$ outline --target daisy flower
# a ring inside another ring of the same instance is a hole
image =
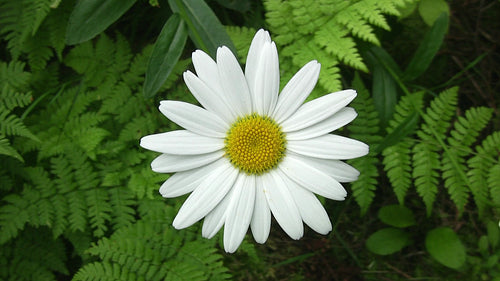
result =
[[[362,142],[329,133],[352,121],[357,115],[354,109],[345,106],[357,96],[355,90],[346,90],[329,94],[308,102],[303,103],[316,84],[320,70],[320,64],[314,60],[303,66],[279,93],[280,72],[277,49],[268,32],[260,29],[251,42],[244,73],[232,52],[225,46],[218,48],[216,62],[200,49],[191,54],[196,74],[186,70],[183,77],[188,88],[203,107],[184,102],[168,100],[160,102],[159,110],[169,119],[185,129],[145,136],[139,144],[144,148],[161,153],[151,164],[152,170],[161,173],[175,173],[159,188],[162,196],[169,198],[191,193],[180,209],[173,222],[175,229],[183,229],[203,219],[202,236],[210,239],[224,226],[224,248],[226,252],[233,252],[239,247],[249,227],[256,242],[264,243],[269,236],[272,214],[283,230],[293,239],[302,238],[304,231],[303,222],[316,232],[326,234],[332,230],[332,225],[325,210],[315,194],[334,200],[344,200],[347,194],[341,183],[355,181],[359,174],[357,170],[341,161],[362,156],[368,154],[368,146]]]

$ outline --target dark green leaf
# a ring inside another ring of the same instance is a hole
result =
[[[426,34],[422,40],[418,48],[407,67],[403,76],[403,80],[409,81],[413,80],[418,77],[427,70],[433,59],[436,54],[442,45],[443,41],[448,29],[449,15],[446,13],[442,13],[437,19],[432,27]]]
[[[449,14],[449,7],[446,1],[444,0],[421,0],[419,4],[418,10],[420,15],[425,23],[430,26],[432,26],[440,15],[442,12]]]
[[[372,47],[366,52],[365,56],[373,76],[372,94],[375,107],[379,115],[381,127],[385,128],[392,117],[397,101],[398,96],[397,93],[397,84],[393,76],[401,73],[400,69],[390,55],[384,50],[378,47]]]
[[[416,222],[412,211],[406,207],[401,205],[388,205],[381,208],[378,213],[378,216],[381,221],[389,225],[400,228],[411,226],[416,224]]]
[[[427,233],[426,241],[425,242],[427,251],[439,262],[444,265],[451,268],[457,269],[461,267],[464,263],[466,258],[466,253],[465,248],[459,238],[453,230],[449,228],[445,227],[440,227],[432,230]]]
[[[373,150],[376,152],[381,152],[386,148],[391,146],[397,143],[415,131],[417,127],[419,118],[419,114],[416,112],[414,112],[406,118],[404,122],[403,122],[382,140],[379,145],[376,146]]]
[[[489,243],[494,249],[498,245],[500,238],[500,228],[498,224],[492,221],[488,221],[487,226],[487,234]]]
[[[396,252],[400,250],[407,245],[411,243],[411,241],[408,233],[402,230],[393,228],[384,228],[374,233],[367,239],[366,243],[367,249],[376,254],[383,255],[388,255]]]
[[[178,14],[173,14],[165,24],[155,44],[151,57],[149,61],[145,79],[143,91],[146,98],[153,97],[165,82],[178,61],[183,50],[187,39],[187,30],[184,23],[180,18]]]
[[[189,36],[198,48],[203,50],[213,57],[215,58],[217,48],[223,45],[231,49],[234,54],[237,54],[236,50],[230,38],[227,34],[224,27],[210,8],[203,0],[169,0],[168,3],[173,11],[180,14],[182,18],[186,23],[189,29]]]
[[[67,28],[66,39],[66,43],[69,45],[77,44],[91,39],[106,29],[110,25],[123,15],[137,0],[108,0],[104,1],[100,0],[80,0],[77,3],[70,16]]]

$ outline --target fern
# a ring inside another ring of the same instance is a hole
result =
[[[496,132],[484,140],[482,145],[477,147],[475,153],[471,147],[477,140],[479,134],[492,117],[492,109],[480,107],[472,108],[466,111],[463,117],[457,116],[455,122],[450,122],[455,118],[456,104],[458,88],[451,88],[440,93],[430,104],[425,113],[421,113],[421,96],[416,100],[411,100],[412,96],[403,97],[396,107],[396,112],[393,118],[389,123],[388,133],[392,134],[394,129],[398,128],[408,121],[412,114],[419,112],[423,121],[419,129],[416,133],[416,139],[410,136],[387,148],[383,152],[383,163],[391,184],[400,204],[404,204],[404,197],[412,184],[416,187],[417,192],[423,200],[427,211],[427,216],[431,214],[441,181],[460,214],[464,210],[471,192],[481,217],[487,207],[490,194],[495,188],[495,179],[488,181],[488,177],[492,167],[498,163],[498,159],[490,157],[498,153],[500,144],[500,138]],[[452,123],[454,128],[449,130]]]
[[[194,237],[187,232],[174,232],[170,225],[172,221],[175,210],[165,206],[159,201],[153,202],[149,201],[141,203],[148,205],[147,209],[151,210],[152,205],[159,208],[153,208],[155,212],[148,211],[143,214],[143,218],[127,228],[122,228],[110,237],[101,239],[89,249],[89,253],[98,257],[101,261],[85,265],[78,271],[72,280],[136,280],[140,276],[147,280],[227,280],[231,277],[222,264],[222,256],[215,253],[212,240],[190,240]]]
[[[491,201],[496,205],[500,205],[500,188],[499,186],[500,180],[495,172],[499,169],[498,167],[499,159],[491,156],[496,155],[500,152],[500,132],[495,132],[483,140],[481,144],[476,147],[476,154],[467,161],[467,165],[469,168],[467,175],[470,180],[470,189],[477,207],[480,215],[483,215],[489,201],[489,197],[491,196]]]
[[[356,75],[353,82],[353,87],[357,90],[358,96],[351,104],[356,110],[359,116],[349,125],[350,137],[364,142],[370,146],[371,148],[380,142],[381,138],[379,134],[379,119],[372,100],[358,75]],[[371,150],[367,156],[347,161],[361,172],[358,179],[351,184],[354,198],[360,207],[362,215],[366,213],[373,200],[377,186],[378,169],[376,165],[378,161],[376,152]]]
[[[433,204],[436,197],[439,180],[440,154],[440,141],[445,138],[445,134],[449,126],[450,120],[454,112],[457,98],[458,88],[453,88],[442,93],[435,99],[431,103],[426,112],[422,117],[424,121],[416,135],[423,141],[413,147],[413,174],[414,181],[418,194],[422,197],[425,204],[428,216],[431,213]]]
[[[324,75],[319,77],[319,84],[330,91],[340,90],[339,62],[359,70],[367,71],[367,66],[362,62],[354,37],[373,44],[380,45],[379,41],[375,35],[374,26],[388,30],[389,26],[386,21],[384,15],[399,15],[397,8],[405,5],[405,3],[414,1],[394,0],[377,1],[373,0],[325,0],[319,1],[309,0],[305,1],[301,0],[282,1],[278,0],[267,0],[263,2],[267,10],[266,18],[274,39],[283,49],[282,55],[292,58],[295,67],[300,67],[308,61],[315,59],[322,63]]]
[[[398,200],[400,204],[404,204],[404,199],[406,194],[412,183],[411,172],[411,149],[414,144],[414,140],[409,137],[405,137],[393,146],[390,146],[383,150],[382,154],[384,157],[383,162],[385,170]],[[413,116],[416,116],[423,106],[423,93],[416,93],[418,94],[409,95],[402,97],[400,101],[395,108],[395,113],[387,128],[387,133],[392,134],[399,128],[412,122]]]
[[[471,184],[469,179],[466,175],[465,156],[469,155],[472,151],[469,147],[475,140],[482,129],[486,126],[490,119],[492,114],[492,109],[484,108],[479,107],[470,109],[465,112],[465,118],[460,117],[456,120],[454,128],[450,133],[450,137],[448,137],[447,141],[449,145],[449,149],[445,150],[442,160],[442,167],[444,183],[451,198],[460,211],[462,211],[468,199],[469,187]]]
[[[0,35],[4,35],[7,42],[7,46],[14,60],[18,60],[23,54],[27,54],[29,65],[33,70],[40,71],[44,69],[48,61],[52,58],[54,51],[61,57],[61,52],[65,45],[60,43],[64,41],[64,33],[58,31],[65,27],[64,21],[58,21],[56,26],[53,19],[67,19],[70,11],[67,9],[57,9],[59,13],[52,13],[58,6],[51,0],[25,0],[15,1],[1,0],[0,5]],[[69,3],[61,6],[72,6],[68,1],[64,1]]]

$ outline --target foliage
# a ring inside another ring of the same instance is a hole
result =
[[[500,255],[498,221],[500,209],[500,137],[497,104],[493,101],[484,102],[488,107],[468,103],[462,88],[452,87],[463,73],[472,69],[486,54],[479,57],[448,81],[426,82],[441,55],[454,21],[434,11],[453,11],[451,2],[402,0],[314,0],[214,1],[175,0],[111,1],[105,5],[97,1],[51,0],[0,0],[0,31],[2,52],[0,58],[0,280],[275,280],[370,279],[368,272],[393,272],[397,278],[471,279],[492,280],[500,277],[498,262]],[[330,201],[325,205],[334,225],[333,235],[321,236],[306,232],[305,238],[299,242],[284,238],[275,226],[266,245],[257,245],[247,238],[235,255],[224,255],[217,239],[202,239],[197,227],[174,231],[171,222],[183,198],[162,201],[157,193],[158,186],[169,176],[151,172],[150,163],[155,155],[138,148],[138,138],[151,133],[175,129],[156,109],[160,97],[197,103],[182,82],[180,73],[191,67],[190,54],[197,47],[213,55],[220,44],[230,45],[243,64],[254,32],[260,28],[268,28],[279,49],[281,88],[306,61],[317,59],[322,65],[319,82],[309,99],[347,87],[353,87],[359,95],[351,104],[359,116],[339,133],[369,144],[370,154],[348,162],[360,171],[359,180],[344,185],[359,208],[348,204]],[[403,14],[420,23],[427,35],[411,37],[418,50],[410,57],[405,48],[396,48],[399,56],[407,56],[410,62],[393,59],[386,49],[404,24]],[[160,12],[177,27],[161,41],[161,26],[146,17],[151,11]],[[146,77],[157,81],[146,99],[143,95]],[[92,23],[84,27],[88,10],[92,13]],[[244,6],[245,14],[235,9]],[[105,16],[96,12],[102,7]]]
[[[359,70],[368,71],[368,70],[359,53],[355,38],[380,46],[380,42],[375,33],[374,27],[391,30],[384,15],[399,16],[398,7],[404,6],[406,2],[414,2],[402,0],[386,0],[382,1],[366,0],[353,0],[347,1],[339,0],[309,1],[295,0],[290,1],[272,0],[266,0],[264,3],[267,11],[266,15],[273,37],[277,44],[283,48],[281,55],[291,59],[295,67],[302,67],[306,62],[315,59],[322,63],[323,67],[319,80],[319,84],[326,89],[333,91],[341,89],[339,64],[342,63]]]

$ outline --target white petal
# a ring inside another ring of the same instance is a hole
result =
[[[256,179],[256,184],[255,205],[251,222],[251,230],[254,238],[256,242],[262,244],[266,242],[268,238],[270,232],[271,220],[271,213],[266,197],[264,188],[263,177],[259,175]]]
[[[227,102],[222,95],[223,93],[218,94],[207,85],[206,83],[189,71],[185,71],[183,75],[186,84],[190,91],[193,95],[200,103],[207,110],[216,114],[227,122],[233,122],[237,117],[236,113],[233,112]]]
[[[331,116],[351,102],[356,96],[356,92],[353,90],[345,90],[338,92],[329,94],[303,104],[293,115],[281,123],[284,132],[296,131],[313,125]]]
[[[257,77],[258,73],[259,63],[262,55],[263,47],[266,43],[270,43],[271,39],[269,33],[263,29],[259,29],[255,35],[251,43],[248,53],[245,68],[245,76],[249,84],[250,89],[252,86],[260,80]]]
[[[224,155],[224,151],[221,150],[210,153],[195,155],[183,155],[163,154],[154,159],[151,164],[151,167],[154,172],[161,173],[170,173],[191,170],[211,163],[220,158]]]
[[[200,50],[196,50],[192,55],[192,61],[197,75],[216,95],[220,96],[223,92],[216,62],[207,54]]]
[[[343,108],[333,115],[326,119],[318,123],[306,128],[292,132],[286,132],[286,136],[287,140],[301,140],[308,139],[320,136],[331,132],[347,124],[356,118],[357,114],[355,110],[349,107],[347,108]]]
[[[263,115],[269,115],[276,105],[279,89],[279,81],[280,77],[279,72],[279,65],[277,49],[273,41],[272,43],[265,43],[262,48],[260,60],[257,65],[257,73],[254,75],[253,80],[249,80],[249,88],[252,95],[253,107],[253,111]]]
[[[329,217],[322,204],[313,193],[303,188],[290,179],[286,179],[287,185],[295,201],[298,208],[303,221],[312,229],[317,232],[324,235],[332,230],[332,225],[330,221]]]
[[[296,111],[309,95],[316,84],[319,76],[320,69],[320,65],[317,61],[313,60],[302,67],[291,79],[284,87],[278,98],[277,104],[271,117],[279,123],[285,120]]]
[[[255,177],[240,173],[233,187],[234,193],[227,209],[225,226],[224,227],[224,248],[226,252],[233,253],[240,245],[247,231],[251,220],[254,207],[255,195]]]
[[[202,233],[202,237],[209,239],[213,238],[221,228],[223,226],[226,219],[227,212],[227,208],[231,200],[234,193],[234,188],[231,189],[216,207],[210,212],[206,216],[203,222]]]
[[[159,109],[169,119],[182,127],[194,133],[210,137],[219,137],[224,138],[229,127],[229,124],[221,119],[217,115],[202,108],[185,102],[173,101],[161,101]]]
[[[214,209],[232,187],[235,180],[239,172],[227,161],[219,161],[219,166],[214,169],[190,195],[183,204],[173,222],[173,226],[177,229],[180,229],[188,227],[201,219]]]
[[[169,177],[160,187],[159,191],[162,196],[166,198],[171,198],[176,197],[192,192],[213,169],[219,165],[218,161],[226,161],[228,160],[220,158],[217,162],[211,163],[207,165],[185,171],[178,172]]]
[[[285,232],[293,239],[300,239],[303,235],[303,225],[301,217],[295,202],[288,189],[280,173],[276,170],[273,170],[268,173],[263,175],[264,179],[264,190],[270,209],[276,220]]]
[[[347,164],[339,160],[324,159],[309,157],[301,155],[295,154],[295,158],[296,157],[305,163],[313,167],[332,177],[336,180],[340,182],[351,182],[357,180],[359,175],[359,171]]]
[[[369,148],[366,144],[356,140],[336,135],[327,134],[316,138],[296,141],[292,140],[288,141],[287,145],[287,149],[296,153],[317,158],[330,159],[336,159],[340,160],[345,159],[350,159],[360,157],[368,154]]]
[[[217,53],[217,63],[223,91],[229,106],[233,107],[240,117],[242,115],[250,114],[252,110],[252,102],[246,79],[240,66],[237,60],[230,50],[227,47],[223,46],[218,48]]]
[[[203,136],[184,130],[176,130],[178,131],[173,131],[146,136],[140,139],[140,146],[146,149],[162,153],[180,155],[193,155],[209,153],[222,149],[224,146],[224,142],[222,139]]]
[[[330,199],[337,200],[344,200],[347,195],[347,193],[341,184],[333,178],[312,166],[309,165],[302,161],[293,154],[288,154],[279,165],[279,169],[289,177],[300,185],[317,194]]]

